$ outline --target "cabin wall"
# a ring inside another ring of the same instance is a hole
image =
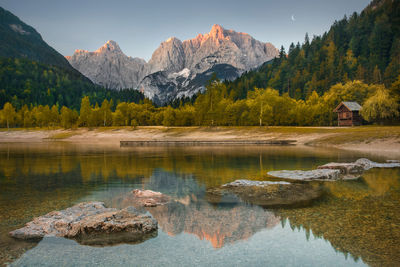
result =
[[[362,124],[362,119],[358,111],[354,111],[352,112],[345,109],[338,112],[338,126],[358,126]]]

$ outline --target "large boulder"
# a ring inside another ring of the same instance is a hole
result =
[[[305,171],[301,170],[289,170],[271,171],[267,174],[276,178],[279,178],[291,180],[298,180],[305,181],[320,180],[318,181],[324,180],[328,180],[332,181],[336,180],[341,179],[341,171],[338,169],[318,169],[314,170]]]
[[[276,207],[299,206],[303,206],[318,198],[322,195],[321,188],[307,184],[280,182],[258,181],[242,180],[238,180],[231,183],[226,184],[219,187],[211,188],[206,191],[206,198],[208,202],[215,204],[234,204],[242,202],[257,205],[264,207]]]
[[[42,216],[36,218],[32,221],[27,223],[23,228],[10,232],[10,236],[18,239],[31,240],[39,240],[45,236],[54,236],[71,238],[75,239],[82,244],[93,245],[109,245],[121,243],[134,243],[143,241],[157,234],[157,221],[150,216],[139,213],[132,206],[121,210],[110,208],[106,208],[102,202],[87,202],[85,203],[80,203],[72,207],[59,211],[54,211]]]

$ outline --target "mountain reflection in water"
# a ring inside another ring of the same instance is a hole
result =
[[[267,171],[283,169],[310,169],[331,161],[349,162],[366,155],[329,149],[292,147],[151,147],[122,149],[118,148],[79,146],[58,143],[49,145],[0,145],[0,264],[20,258],[15,264],[61,265],[88,264],[102,260],[103,265],[110,263],[103,255],[114,253],[121,259],[138,261],[143,264],[164,265],[172,262],[184,264],[191,257],[203,265],[218,260],[233,264],[260,263],[279,265],[355,265],[390,266],[399,265],[400,245],[400,171],[393,169],[368,171],[360,180],[322,184],[326,192],[326,197],[308,207],[293,209],[264,209],[258,206],[242,204],[230,206],[210,205],[204,198],[206,189],[239,179],[265,180]],[[14,240],[6,236],[8,232],[22,226],[33,218],[54,210],[63,209],[83,201],[104,201],[109,207],[121,207],[130,203],[124,203],[124,195],[136,188],[159,191],[171,197],[173,201],[167,205],[146,209],[158,220],[160,228],[158,236],[141,244],[99,248],[82,247],[69,240],[45,239],[37,245]],[[159,253],[161,258],[144,257],[140,261],[135,258],[136,253]],[[72,257],[70,262],[60,262],[63,256]],[[379,162],[383,158],[370,158]]]

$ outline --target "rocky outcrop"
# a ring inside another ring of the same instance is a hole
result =
[[[278,50],[271,44],[258,41],[247,34],[225,29],[219,25],[214,25],[208,34],[199,34],[196,38],[184,41],[172,37],[162,43],[154,52],[148,63],[141,59],[126,56],[114,41],[109,41],[102,47],[93,53],[83,50],[76,50],[73,56],[66,57],[74,68],[78,70],[94,82],[109,88],[117,89],[126,88],[135,88],[141,91],[149,98],[159,104],[181,97],[190,97],[202,90],[214,71],[221,80],[230,80],[235,78],[245,71],[258,67],[265,62],[278,56]]]
[[[145,96],[151,99],[155,103],[159,104],[166,103],[177,98],[190,97],[199,92],[203,92],[205,89],[205,85],[211,78],[214,72],[220,80],[232,80],[240,75],[241,71],[230,65],[224,64],[219,64],[214,66],[202,73],[197,73],[185,68],[179,72],[169,73],[165,71],[161,71],[147,75],[141,82],[139,86],[140,91],[144,92]]]
[[[373,168],[395,168],[400,167],[400,163],[396,160],[388,160],[387,163],[377,163],[369,160],[369,159],[362,158],[352,163],[330,163],[320,166],[315,170],[310,170],[306,171],[300,170],[288,170],[272,171],[268,172],[268,175],[278,178],[293,180],[300,180],[304,181],[321,180],[331,181],[338,180],[345,180],[356,179],[360,177],[366,170]]]
[[[150,216],[138,213],[134,208],[130,207],[121,210],[110,208],[106,208],[102,202],[88,202],[81,203],[61,211],[54,211],[42,216],[36,218],[32,221],[26,224],[25,227],[10,232],[10,236],[18,239],[31,240],[37,240],[47,236],[54,236],[71,238],[76,239],[79,243],[87,245],[110,245],[122,243],[134,243],[143,241],[157,234],[157,221]]]
[[[208,202],[215,204],[234,204],[242,202],[248,203],[265,207],[277,207],[300,206],[306,205],[318,198],[323,194],[319,187],[314,187],[307,184],[280,182],[237,180],[237,181],[223,185],[219,187],[211,188],[206,191],[206,198]]]
[[[159,47],[155,50],[149,62],[150,68],[150,73],[161,71],[172,72],[179,72],[185,68],[185,55],[181,40],[174,37],[172,37],[165,41],[161,43]]]

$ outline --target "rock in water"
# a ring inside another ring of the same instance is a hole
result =
[[[127,196],[132,198],[130,198],[132,205],[137,206],[137,205],[145,207],[153,207],[166,204],[170,201],[170,198],[162,193],[149,190],[142,190],[136,189],[134,190],[133,190],[131,195]]]
[[[318,169],[324,169],[339,170],[340,172],[340,178],[343,179],[354,179],[358,178],[363,174],[364,170],[363,166],[360,165],[355,163],[329,163],[318,167]]]
[[[70,229],[68,232],[66,237],[75,239],[80,243],[86,245],[111,245],[125,243],[139,243],[157,235],[157,221],[149,216],[142,214],[138,214],[135,209],[130,208],[126,208],[121,210],[106,212],[86,217],[70,224]]]
[[[126,194],[124,194],[113,199],[113,205],[120,208],[124,208],[132,206],[140,210],[144,210],[141,208],[154,207],[167,204],[171,201],[170,197],[162,193],[149,190],[144,190],[136,189]]]
[[[246,186],[253,186],[264,187],[266,186],[280,184],[288,185],[291,183],[286,182],[277,181],[279,182],[270,181],[260,181],[246,180],[242,179],[240,180],[236,180],[233,182],[222,185],[222,187],[232,187],[239,186],[237,187]]]
[[[307,171],[299,170],[290,170],[272,171],[268,172],[268,175],[278,178],[307,181],[318,180],[336,180],[340,179],[340,177],[341,171],[337,169],[319,169],[315,170],[311,170]]]
[[[75,239],[82,244],[95,245],[107,245],[130,242],[131,243],[141,242],[157,234],[157,221],[150,216],[144,215],[137,212],[134,208],[130,207],[121,210],[110,208],[106,208],[102,202],[88,202],[84,203],[80,203],[72,207],[59,211],[54,211],[42,216],[36,218],[32,221],[26,224],[25,227],[10,232],[10,236],[18,239],[33,240],[38,240],[46,236],[51,236],[66,237]]]
[[[394,160],[388,160],[387,163],[377,163],[365,158],[362,158],[355,161],[355,164],[361,165],[365,170],[368,170],[372,168],[400,168],[400,164],[398,161]]]
[[[206,198],[208,202],[216,204],[235,204],[240,202],[244,202],[257,205],[264,207],[278,207],[299,206],[303,206],[318,198],[323,194],[320,188],[311,185],[298,183],[294,184],[285,182],[277,182],[241,180],[238,180],[231,183],[226,184],[219,187],[211,188],[206,191]]]
[[[316,180],[325,180],[329,181],[338,180],[343,180],[356,179],[360,177],[363,173],[363,172],[372,168],[396,168],[400,167],[400,163],[396,160],[388,160],[387,163],[377,163],[365,158],[361,158],[353,163],[330,163],[320,166],[315,170],[304,171],[302,170],[290,170],[272,171],[268,172],[268,175],[278,178],[297,180],[309,181]]]

